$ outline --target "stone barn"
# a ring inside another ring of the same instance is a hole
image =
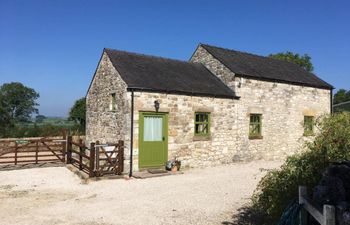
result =
[[[195,51],[189,61],[183,61],[110,49],[104,49],[87,93],[86,136],[87,143],[96,141],[107,142],[125,141],[125,167],[129,168],[131,157],[133,171],[151,168],[163,167],[167,160],[177,158],[182,161],[182,167],[199,167],[239,161],[262,159],[270,160],[283,158],[298,151],[305,140],[311,139],[315,131],[313,123],[318,116],[331,113],[332,86],[299,66],[288,62],[208,45],[200,44]]]

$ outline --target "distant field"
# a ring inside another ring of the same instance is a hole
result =
[[[73,121],[69,121],[67,118],[57,117],[48,117],[40,121],[35,121],[35,119],[30,123],[25,123],[20,125],[28,127],[35,126],[41,126],[50,125],[64,127],[72,127],[75,125]]]

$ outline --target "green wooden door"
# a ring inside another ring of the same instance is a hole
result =
[[[167,160],[168,152],[168,131],[167,114],[163,113],[156,113],[140,112],[139,123],[139,168],[146,168],[159,167],[164,166]]]

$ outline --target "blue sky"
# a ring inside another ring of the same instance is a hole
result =
[[[158,0],[138,1],[91,1],[87,0],[34,1],[0,0],[0,84],[17,80],[41,93],[39,113],[50,116],[66,116],[75,100],[85,95],[102,51],[106,47],[185,60],[189,58],[199,42],[264,55],[288,50],[302,54],[307,53],[312,57],[316,74],[337,88],[350,89],[350,1],[286,1],[276,0],[236,1],[232,0],[202,1],[179,0],[173,1]]]

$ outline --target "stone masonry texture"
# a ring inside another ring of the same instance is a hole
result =
[[[168,159],[179,158],[185,167],[200,167],[240,161],[246,161],[260,159],[282,159],[300,150],[307,139],[311,141],[312,137],[303,137],[303,121],[305,115],[318,117],[330,113],[330,90],[249,79],[237,76],[212,56],[204,49],[200,45],[190,60],[202,63],[228,86],[233,89],[240,98],[240,100],[159,93],[135,92],[134,97],[134,113],[133,170],[138,171],[138,157],[139,111],[154,112],[154,100],[160,101],[160,111],[168,114]],[[98,140],[102,142],[115,142],[120,139],[125,141],[125,171],[128,171],[129,163],[131,93],[127,91],[127,86],[109,60],[107,55],[103,54],[87,96],[87,118],[86,139],[87,143]],[[195,112],[209,112],[211,116],[211,122],[210,137],[206,139],[199,139],[194,136],[194,118]],[[249,116],[252,113],[262,114],[262,139],[249,139]],[[111,97],[112,92],[116,94],[116,111],[110,111]]]

